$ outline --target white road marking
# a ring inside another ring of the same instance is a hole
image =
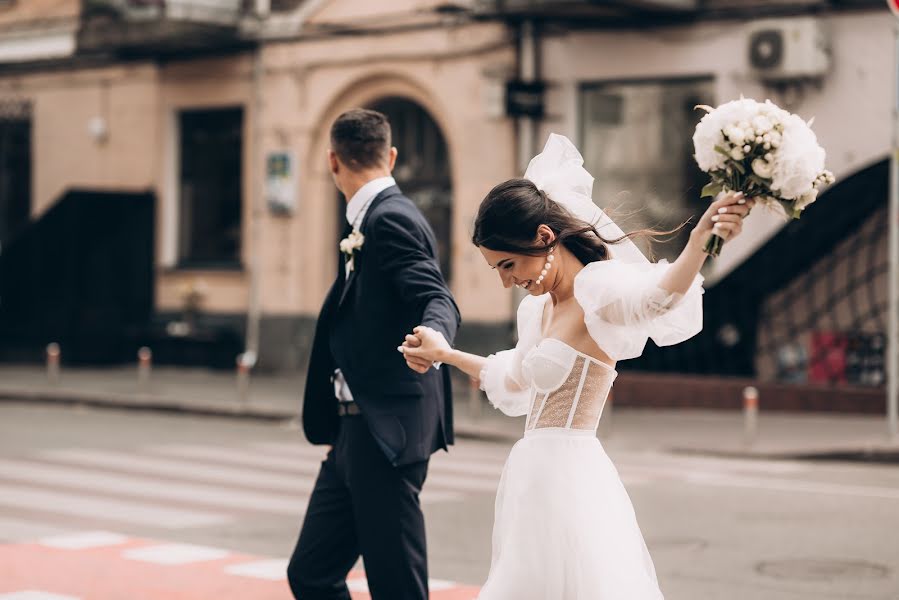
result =
[[[223,549],[186,544],[164,544],[160,545],[129,549],[121,554],[125,559],[167,565],[179,565],[218,560],[226,557],[231,553]]]
[[[4,594],[0,594],[0,600],[79,600],[79,598],[74,596],[56,594],[48,592],[36,590],[25,590]]]
[[[55,466],[32,462],[0,459],[0,478],[11,478],[48,485],[69,486],[90,491],[126,495],[137,495],[147,498],[201,503],[220,508],[235,508],[245,510],[253,510],[293,516],[308,502],[308,497],[299,494],[293,497],[281,496],[274,494],[196,484],[179,483],[129,475],[99,473],[91,470],[66,466]]]
[[[110,546],[122,544],[129,539],[125,536],[114,533],[102,531],[90,531],[58,536],[43,538],[38,543],[44,546],[62,549],[74,550],[78,550]]]
[[[230,565],[225,568],[225,572],[229,574],[273,581],[277,581],[286,580],[287,559],[271,559]]]
[[[172,529],[220,524],[230,520],[226,515],[212,512],[176,509],[130,500],[126,501],[109,499],[86,494],[75,495],[70,492],[50,492],[30,486],[0,483],[0,505],[89,518],[101,520],[112,520]]]

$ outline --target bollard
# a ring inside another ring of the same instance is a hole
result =
[[[759,394],[757,388],[752,386],[748,386],[743,389],[744,431],[744,440],[747,445],[753,445],[757,439],[758,419],[758,406]]]
[[[142,347],[137,351],[138,365],[138,385],[141,390],[147,392],[149,387],[152,364],[152,352],[150,348],[146,347]]]
[[[472,377],[473,378],[469,378],[469,418],[476,419],[481,417],[481,410],[482,404],[481,399],[480,384],[479,380]]]
[[[47,345],[46,350],[46,362],[47,374],[50,384],[55,385],[59,383],[61,350],[59,344],[54,342]]]
[[[250,372],[255,363],[255,354],[249,351],[238,355],[236,359],[238,394],[238,401],[242,407],[247,405],[249,398],[249,388]]]

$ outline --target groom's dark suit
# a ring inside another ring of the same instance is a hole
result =
[[[418,497],[425,479],[429,455],[453,442],[451,386],[447,368],[419,374],[409,369],[397,347],[414,327],[423,324],[440,331],[452,344],[461,316],[440,272],[435,237],[423,214],[393,185],[372,199],[360,227],[365,242],[355,254],[353,270],[347,279],[342,255],[336,280],[327,297],[317,323],[307,378],[303,414],[304,431],[311,443],[333,445],[319,473],[297,546],[288,567],[288,578],[294,595],[302,600],[349,599],[344,576],[362,554],[373,600],[427,599],[427,569],[424,524]],[[332,376],[339,367],[362,414],[355,416],[339,416]]]

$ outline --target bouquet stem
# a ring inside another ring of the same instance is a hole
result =
[[[724,239],[714,233],[707,241],[703,249],[705,253],[713,257],[717,257],[719,256],[724,243]]]

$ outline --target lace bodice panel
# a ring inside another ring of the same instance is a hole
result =
[[[596,430],[605,403],[617,372],[610,367],[558,340],[549,338],[543,340],[530,351],[522,362],[522,374],[530,383],[531,401],[525,430],[541,428],[560,428],[584,430]]]

